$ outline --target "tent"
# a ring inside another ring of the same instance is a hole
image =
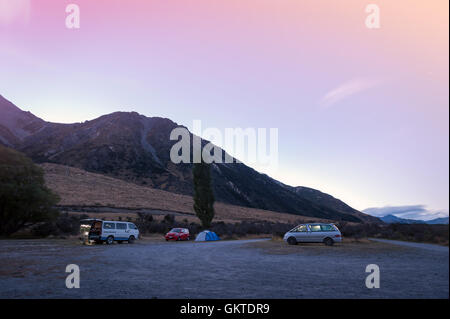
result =
[[[216,241],[221,239],[217,236],[217,234],[208,230],[207,230],[200,232],[197,236],[195,240],[196,241]]]

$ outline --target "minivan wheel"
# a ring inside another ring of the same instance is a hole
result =
[[[332,246],[334,243],[333,239],[329,238],[325,238],[324,240],[324,244],[328,246]]]
[[[135,241],[135,237],[134,236],[130,236],[128,240],[129,245],[130,244],[133,244]]]
[[[297,240],[293,237],[289,237],[287,241],[289,245],[297,245]]]
[[[107,236],[106,243],[106,244],[110,245],[113,244],[114,240],[113,236],[109,236],[108,238]]]

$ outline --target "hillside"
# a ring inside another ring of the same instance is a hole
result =
[[[40,165],[45,171],[46,184],[62,198],[58,205],[82,208],[88,206],[115,208],[146,209],[151,209],[184,214],[194,216],[192,197],[143,186],[99,174],[89,172],[76,168],[55,164],[45,163]],[[216,216],[215,220],[231,222],[236,221],[253,220],[290,223],[299,223],[306,220],[311,221],[327,221],[327,220],[251,208],[243,207],[216,202],[215,204]]]
[[[134,112],[118,112],[102,116],[94,120],[81,123],[63,124],[45,122],[30,113],[22,111],[0,95],[0,142],[21,151],[38,163],[55,163],[79,168],[91,172],[103,174],[137,184],[186,195],[192,195],[192,164],[173,164],[170,160],[170,150],[175,141],[169,140],[170,132],[179,125],[168,119],[157,117],[147,117]],[[312,217],[355,222],[367,221],[378,222],[376,218],[363,214],[340,202],[331,201],[324,197],[311,196],[312,189],[307,193],[299,191],[292,187],[279,182],[241,163],[213,164],[212,177],[215,196],[218,201],[234,205]]]

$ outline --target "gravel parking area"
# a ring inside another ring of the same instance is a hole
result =
[[[308,244],[289,246],[282,241],[262,240],[246,240],[199,243],[193,242],[178,242],[140,241],[133,245],[126,244],[83,246],[73,240],[0,240],[0,298],[449,298],[449,261],[448,248],[436,250],[402,246],[384,242],[346,243],[329,247],[318,244]],[[65,288],[65,269],[67,264],[76,264],[80,266],[81,278],[79,290]],[[380,268],[381,288],[369,289],[365,287],[366,269],[367,264],[377,264]]]

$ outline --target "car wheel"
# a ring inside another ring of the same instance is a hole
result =
[[[287,241],[289,245],[297,245],[297,240],[293,237],[289,237]]]
[[[135,237],[134,236],[130,236],[128,240],[129,245],[130,244],[133,244],[135,241]]]
[[[333,239],[329,238],[325,238],[324,241],[323,241],[326,246],[332,246],[334,243]]]
[[[113,244],[114,240],[113,236],[109,236],[108,238],[107,236],[106,243],[106,244],[110,245]]]

